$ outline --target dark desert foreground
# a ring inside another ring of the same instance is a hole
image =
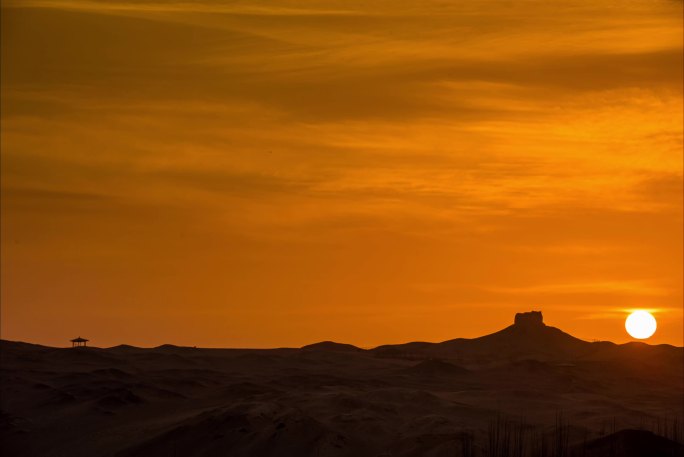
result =
[[[678,456],[682,454],[683,375],[684,353],[681,347],[635,343],[585,342],[543,323],[540,313],[517,314],[514,325],[482,338],[383,346],[368,350],[327,341],[297,349],[205,349],[164,345],[150,350],[123,345],[110,348],[55,348],[2,340],[2,416],[0,421],[2,456],[534,456]]]

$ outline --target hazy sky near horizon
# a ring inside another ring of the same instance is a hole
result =
[[[630,341],[623,324],[627,309],[653,309],[660,327],[650,342],[683,345],[682,238],[682,1],[667,0],[593,1],[327,1],[2,1],[2,338],[62,346],[79,334],[98,346],[173,344],[253,347],[296,346],[326,339],[363,345],[481,336],[511,324],[515,311],[543,310],[546,322],[584,339]]]

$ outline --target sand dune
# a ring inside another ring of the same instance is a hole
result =
[[[0,417],[1,455],[26,456],[492,456],[504,455],[669,456],[682,455],[684,388],[684,348],[663,345],[596,343],[585,342],[544,324],[540,315],[522,314],[512,326],[482,338],[383,346],[369,350],[328,341],[297,348],[262,350],[234,349],[201,349],[166,345],[150,349],[122,345],[111,348],[55,348],[2,340],[2,409]]]

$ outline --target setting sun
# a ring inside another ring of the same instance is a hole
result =
[[[646,339],[650,337],[655,333],[657,326],[656,320],[653,315],[646,311],[640,310],[631,313],[626,319],[625,324],[626,331],[633,337],[637,339]]]

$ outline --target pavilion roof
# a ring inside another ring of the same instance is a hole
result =
[[[86,342],[90,340],[82,338],[79,336],[78,338],[70,340],[72,342]]]

